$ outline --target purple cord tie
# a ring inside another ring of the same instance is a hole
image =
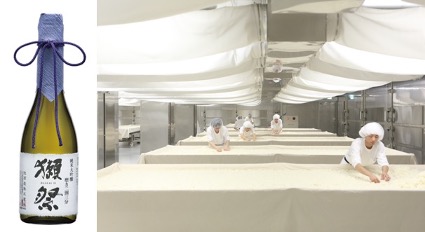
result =
[[[41,100],[41,92],[43,76],[43,67],[44,63],[43,61],[44,51],[48,48],[52,48],[54,52],[53,54],[54,72],[54,79],[55,101],[55,118],[56,130],[59,142],[59,146],[62,146],[63,144],[58,123],[57,83],[56,70],[56,56],[59,57],[62,62],[70,66],[78,66],[83,64],[86,59],[86,55],[83,49],[79,46],[73,43],[69,42],[47,41],[34,41],[22,45],[15,50],[14,57],[15,62],[19,65],[23,66],[27,66],[33,63],[39,52],[40,54],[40,76],[39,78],[40,82],[37,89],[38,96],[36,106],[36,113],[35,120],[33,128],[32,137],[32,148],[35,148],[36,131],[38,122]],[[66,44],[71,45],[79,49],[83,55],[83,59],[81,62],[74,64],[68,62],[64,59],[56,48],[56,46],[60,47]],[[17,54],[20,49],[29,45],[35,44],[37,42],[38,47],[32,59],[27,63],[22,63],[17,60]]]

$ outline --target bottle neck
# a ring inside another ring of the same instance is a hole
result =
[[[38,27],[39,35],[39,41],[52,41],[56,43],[56,45],[50,44],[40,45],[40,54],[37,58],[37,88],[41,89],[41,93],[50,101],[53,101],[63,89],[63,63],[58,56],[63,57],[63,45],[57,44],[63,42],[63,20],[61,15],[55,14],[41,14]]]
[[[58,94],[63,91],[63,63],[56,57],[52,48],[44,48],[43,55],[38,57],[37,76],[37,89],[40,89],[42,94],[50,101],[53,101]],[[57,52],[58,51],[63,54],[63,47],[57,48]]]

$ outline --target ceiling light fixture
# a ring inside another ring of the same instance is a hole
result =
[[[277,83],[281,81],[281,78],[276,78],[278,77],[272,79],[274,83]]]

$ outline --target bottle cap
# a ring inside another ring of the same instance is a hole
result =
[[[63,34],[64,28],[63,23],[63,19],[61,14],[48,14],[42,13],[40,16],[38,27],[39,39],[39,41],[54,41],[63,42]]]

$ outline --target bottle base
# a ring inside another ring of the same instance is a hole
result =
[[[67,217],[50,217],[44,216],[46,217],[34,216],[27,216],[21,215],[21,220],[26,223],[35,224],[45,224],[49,225],[60,224],[68,224],[72,223],[76,221],[76,215],[71,216]]]

